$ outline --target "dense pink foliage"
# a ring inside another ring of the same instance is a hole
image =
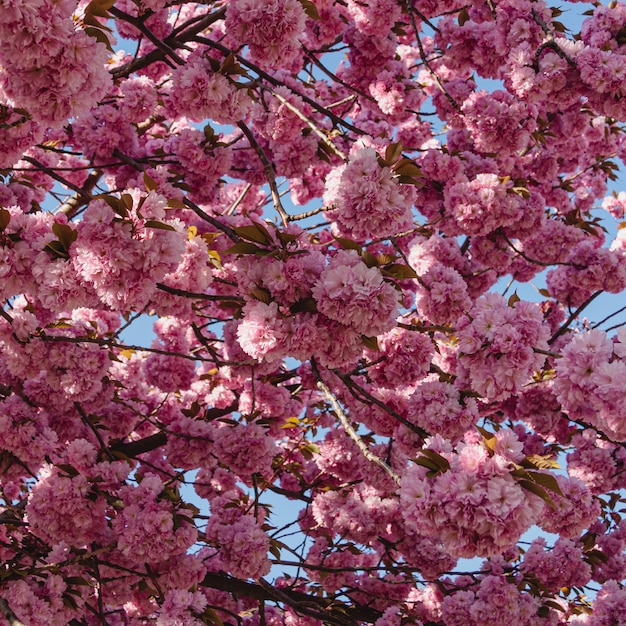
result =
[[[0,0],[0,626],[201,626],[613,626],[626,623],[626,330],[622,324],[626,272],[626,193],[617,186],[626,151],[626,3],[551,6],[541,0],[250,0]]]

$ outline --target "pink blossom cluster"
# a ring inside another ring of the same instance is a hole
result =
[[[522,218],[524,209],[522,200],[513,190],[513,181],[502,181],[496,174],[486,173],[480,173],[472,180],[460,182],[446,187],[444,203],[445,209],[456,225],[455,231],[449,234],[466,233],[470,235],[487,235],[499,227],[505,227],[513,225]]]
[[[235,0],[229,3],[225,23],[225,27],[228,33],[237,43],[249,46],[250,58],[264,67],[270,67],[274,64],[290,67],[298,57],[298,40],[304,29],[306,17],[302,5],[296,0]]]
[[[351,237],[359,241],[407,230],[412,222],[411,210],[412,198],[410,186],[401,186],[390,167],[379,165],[376,151],[370,148],[360,148],[351,155],[349,163],[333,169],[326,179],[326,189],[323,199],[327,209],[327,214],[336,227],[339,235]]]
[[[44,128],[39,124],[33,120],[28,112],[24,110],[16,109],[12,106],[0,105],[0,135],[4,149],[0,163],[0,167],[9,167],[17,162],[22,156],[27,149],[40,142],[43,137],[44,132]]]
[[[121,488],[119,494],[123,507],[111,522],[111,527],[116,536],[117,548],[121,554],[143,562],[159,562],[176,555],[183,554],[192,546],[197,537],[197,530],[191,519],[191,512],[187,509],[176,505],[175,499],[171,497],[162,481],[156,475],[146,475],[137,486],[127,485]]]
[[[449,467],[430,477],[425,466],[416,464],[409,467],[402,479],[399,491],[404,522],[414,532],[441,541],[450,555],[457,557],[492,556],[514,547],[523,532],[539,519],[544,504],[538,497],[525,491],[511,474],[511,463],[521,460],[521,445],[511,431],[501,430],[497,435],[493,454],[481,443],[469,441],[457,444],[456,448],[436,434],[425,449],[436,453],[446,460]]]
[[[548,330],[543,323],[543,317],[538,307],[529,302],[519,301],[508,307],[506,300],[498,294],[487,294],[476,301],[469,313],[459,319],[457,326],[460,374],[469,384],[473,390],[490,400],[503,400],[516,393],[528,382],[533,372],[543,365],[546,357],[536,350],[548,350]]]
[[[238,340],[244,351],[254,358],[275,361],[291,353],[304,360],[315,354],[326,363],[342,363],[355,358],[362,350],[361,335],[369,337],[378,335],[392,328],[398,311],[398,295],[393,285],[385,281],[379,269],[367,266],[355,251],[339,251],[324,268],[318,253],[305,254],[293,258],[286,263],[272,262],[256,267],[253,272],[241,277],[242,285],[255,294],[261,288],[276,296],[277,300],[267,303],[253,299],[244,306],[244,318],[237,330]],[[286,307],[307,299],[315,301],[316,313],[294,313]],[[343,334],[334,344],[329,344],[325,339],[339,332]],[[294,277],[300,277],[299,284],[294,281]]]
[[[391,329],[398,311],[398,297],[395,288],[384,280],[379,270],[374,267],[367,267],[355,251],[345,251],[337,254],[322,272],[318,281],[312,289],[312,294],[316,301],[318,310],[330,319],[345,325],[366,336],[375,336]]]
[[[520,593],[516,585],[508,581],[504,576],[488,575],[483,578],[478,585],[466,589],[462,588],[444,598],[441,608],[443,623],[447,626],[505,626],[511,623],[511,619],[515,618],[515,623],[524,626],[543,623],[537,619],[538,599]]]
[[[475,399],[471,397],[464,397],[462,393],[451,384],[431,378],[420,383],[410,397],[408,403],[408,410],[411,416],[411,420],[428,433],[437,434],[453,443],[457,442],[462,439],[464,434],[478,421],[479,415],[478,407]]]
[[[92,288],[103,303],[113,309],[141,308],[146,305],[156,289],[155,283],[176,268],[182,256],[185,244],[177,221],[166,216],[167,200],[154,192],[144,195],[137,188],[126,193],[130,205],[122,218],[103,199],[91,203],[78,227],[78,237],[70,249],[70,258],[74,268],[81,280]]]
[[[528,144],[531,138],[531,134],[535,129],[535,118],[524,103],[517,100],[511,94],[500,90],[490,93],[482,90],[478,92],[472,92],[462,104],[463,124],[469,132],[478,151],[503,154],[509,152],[523,150]]]
[[[551,550],[547,549],[546,542],[542,537],[534,540],[524,556],[524,560],[521,568],[523,572],[537,577],[541,584],[554,593],[560,586],[573,587],[582,587],[588,583],[592,574],[590,565],[585,561],[581,545],[567,538],[558,538]]]
[[[227,123],[244,118],[251,106],[252,102],[244,89],[238,88],[237,83],[231,78],[213,70],[207,58],[193,57],[188,60],[186,64],[178,68],[173,73],[171,90],[168,105],[173,111],[176,116],[184,116],[195,122],[199,122],[207,118],[220,123]]]
[[[547,281],[549,291],[557,300],[575,307],[580,305],[596,291],[604,290],[610,293],[620,293],[626,286],[626,269],[624,269],[624,251],[597,247],[595,242],[584,240],[574,246],[570,251],[564,265],[548,272]]]
[[[555,391],[560,401],[571,417],[598,427],[607,432],[621,442],[626,435],[622,421],[624,397],[623,387],[621,383],[626,366],[622,358],[626,355],[623,341],[626,341],[626,334],[620,329],[617,342],[612,342],[604,331],[593,329],[572,338],[562,351],[562,357],[557,364],[557,377],[555,383]]]
[[[91,37],[82,29],[77,27],[72,18],[75,2],[48,3],[44,0],[16,2],[3,2],[0,21],[0,33],[4,44],[0,59],[2,70],[0,77],[0,89],[6,104],[26,108],[35,120],[57,127],[61,126],[67,118],[86,112],[102,98],[111,84],[111,79],[105,67],[107,52],[104,44]]]
[[[625,330],[617,297],[626,289],[624,206],[619,176],[626,158],[626,4],[553,7],[543,1],[235,0],[228,2],[175,2],[163,0],[0,0],[0,534],[0,624],[317,626],[357,624],[384,626],[607,626],[623,622],[626,568]]]

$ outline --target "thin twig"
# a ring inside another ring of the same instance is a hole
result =
[[[155,47],[161,50],[166,55],[170,57],[179,65],[185,65],[185,60],[180,57],[169,45],[154,34],[145,24],[145,17],[135,17],[115,7],[110,7],[108,10],[113,16],[132,25],[151,41]]]
[[[300,214],[294,215],[289,215],[289,221],[292,222],[311,217],[316,215],[324,210],[323,206],[310,211],[304,212]]]
[[[217,219],[211,216],[204,211],[195,203],[187,198],[183,198],[183,203],[205,221],[209,223],[219,230],[223,232],[234,242],[239,242],[242,240],[233,229],[217,220]]]
[[[569,326],[574,319],[596,298],[603,293],[603,290],[599,290],[595,292],[582,304],[572,313],[564,323],[553,335],[548,341],[548,344],[551,345],[559,337],[566,332]]]
[[[27,626],[22,622],[21,622],[13,612],[10,607],[8,603],[4,598],[0,597],[0,613],[8,622],[9,626]]]
[[[188,291],[171,287],[162,283],[156,283],[157,288],[170,294],[188,298],[197,299],[208,301],[220,302],[225,301],[234,301],[243,304],[245,301],[243,297],[232,295],[214,295]]]
[[[252,147],[261,161],[263,165],[266,177],[267,178],[274,207],[282,220],[283,226],[287,226],[289,220],[289,216],[282,204],[276,182],[276,177],[274,167],[253,134],[244,122],[240,121],[236,124],[244,134]]]
[[[238,207],[245,198],[245,197],[251,188],[251,183],[247,183],[237,198],[233,202],[229,207],[222,215],[228,216],[233,215]]]
[[[356,444],[366,459],[382,468],[388,474],[392,480],[398,484],[400,483],[400,476],[386,463],[376,455],[372,453],[352,426],[346,416],[342,408],[335,397],[330,390],[318,376],[317,386],[324,394],[326,398],[333,408],[335,413],[346,433]]]
[[[451,105],[457,112],[461,113],[460,107],[446,89],[438,75],[432,68],[425,53],[415,18],[417,11],[413,5],[413,2],[409,2],[409,13],[412,26],[418,46],[420,57],[424,65],[435,81],[437,85]]]
[[[91,200],[91,195],[87,193],[80,187],[59,175],[58,173],[33,157],[24,156],[23,160],[29,163],[55,180],[65,186],[74,191],[78,194],[88,199],[86,200]]]
[[[58,212],[65,214],[69,220],[70,220],[77,215],[82,207],[87,205],[91,196],[91,193],[103,175],[103,170],[99,169],[94,169],[89,175],[82,187],[82,193],[77,192],[70,198],[64,202],[58,210]]]
[[[365,400],[370,403],[374,404],[386,412],[412,431],[424,439],[429,437],[429,433],[424,430],[420,427],[412,423],[388,406],[383,402],[371,394],[348,376],[337,370],[333,370],[333,373],[341,379],[344,383],[353,397],[365,404]],[[358,391],[362,398],[358,397],[354,390]]]
[[[266,72],[256,65],[227,47],[213,40],[203,37],[198,36],[193,38],[193,41],[206,45],[220,51],[226,56],[233,54],[238,63],[245,67],[252,70],[260,77],[275,86],[287,86],[288,89],[300,97],[313,108],[327,117],[336,125],[341,126],[361,136],[368,134],[333,113],[326,107],[322,105],[290,85],[286,85],[282,82]]]
[[[623,307],[622,307],[616,311],[610,314],[592,326],[593,330],[609,320],[611,318],[617,315],[626,310],[626,306],[625,306]]]
[[[164,39],[163,43],[173,49],[184,47],[185,42],[189,41],[212,24],[225,16],[226,7],[224,7],[213,13],[208,14],[199,19],[196,17],[192,18],[178,28],[169,36]],[[110,72],[114,80],[125,77],[158,61],[163,60],[165,53],[163,50],[156,48],[142,57],[136,58],[121,66],[113,69]]]
[[[311,129],[320,139],[335,155],[339,156],[342,160],[347,161],[348,157],[338,148],[333,144],[325,133],[308,117],[276,91],[268,90],[287,108],[308,125]]]

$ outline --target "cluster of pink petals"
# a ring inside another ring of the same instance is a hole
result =
[[[502,430],[496,436],[495,453],[491,454],[482,443],[459,443],[455,450],[451,444],[436,435],[425,449],[436,452],[448,461],[450,468],[429,478],[427,468],[417,464],[410,467],[403,476],[399,491],[405,524],[417,534],[428,536],[442,542],[450,555],[458,557],[492,556],[512,548],[527,529],[536,522],[544,506],[542,500],[522,488],[511,474],[510,462],[520,461],[521,445],[511,431]]]
[[[373,267],[368,267],[359,257],[355,251],[345,251],[338,254],[330,262],[313,288],[312,293],[317,303],[318,310],[330,319],[345,325],[359,333],[369,337],[378,335],[391,329],[398,313],[398,293],[391,284],[384,281],[380,269]]]
[[[408,229],[412,223],[411,207],[412,201],[410,187],[401,185],[391,169],[378,163],[376,151],[370,148],[360,148],[353,153],[347,165],[340,166],[331,171],[326,180],[326,190],[324,194],[324,203],[328,207],[327,214],[336,227],[339,234],[359,241],[392,234]]]
[[[479,299],[466,316],[461,317],[457,324],[460,356],[459,361],[461,369],[459,373],[470,384],[472,389],[489,400],[502,400],[521,390],[522,386],[528,382],[533,372],[543,365],[545,358],[538,350],[548,351],[549,332],[544,323],[540,308],[528,302],[520,301],[509,307],[506,300],[498,294],[487,294]]]

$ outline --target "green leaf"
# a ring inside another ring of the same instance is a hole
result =
[[[527,200],[530,196],[530,192],[526,187],[520,186],[514,186],[509,190],[513,193]]]
[[[561,496],[564,495],[561,490],[555,477],[551,474],[546,473],[537,471],[528,471],[527,474],[534,482],[539,484],[553,492]]]
[[[317,312],[317,301],[313,298],[305,298],[300,300],[299,300],[290,306],[289,309],[292,314],[295,314],[301,312]]]
[[[549,455],[538,455],[534,454],[532,455],[528,455],[521,463],[522,466],[528,469],[559,469],[560,467],[559,463],[551,458]]]
[[[518,295],[516,290],[509,298],[507,303],[509,307],[514,307],[515,304],[521,300]]]
[[[421,169],[411,160],[407,158],[403,158],[394,165],[393,169],[395,173],[401,176],[414,177],[423,177]]]
[[[0,208],[0,231],[4,231],[8,225],[10,220],[10,213],[7,209],[3,208]]]
[[[74,611],[78,610],[78,605],[76,601],[73,597],[69,592],[64,592],[62,595],[62,601],[64,606],[69,608]],[[17,623],[16,621],[12,623]]]
[[[369,268],[378,266],[378,258],[367,250],[364,250],[361,255],[363,261]]]
[[[524,489],[536,495],[546,502],[550,508],[556,509],[554,502],[548,494],[545,489],[536,483],[530,480],[521,479],[517,481],[520,486]]]
[[[395,261],[397,260],[397,256],[389,254],[380,254],[377,256],[378,264],[382,266],[391,264]]]
[[[144,185],[147,191],[152,192],[150,191],[154,191],[156,192],[158,187],[156,181],[151,177],[144,170],[143,177]]]
[[[248,242],[238,242],[224,251],[224,253],[231,254],[253,254],[261,256],[268,254],[268,251],[258,247],[252,243]]]
[[[110,17],[107,11],[114,6],[116,0],[91,0],[85,9],[85,14],[94,15],[106,18]]]
[[[429,449],[425,449],[421,451],[421,455],[414,460],[415,463],[430,470],[427,476],[432,477],[444,472],[450,469],[450,463],[446,458],[434,451]]]
[[[84,33],[93,38],[97,41],[104,44],[108,51],[112,53],[114,52],[113,48],[109,39],[107,35],[102,28],[93,26],[86,26],[84,29]]]
[[[66,473],[68,476],[73,477],[78,475],[79,474],[78,470],[71,465],[69,464],[60,464],[56,466],[56,467]]]
[[[316,444],[312,443],[307,443],[299,449],[304,458],[308,460],[312,459],[314,454],[320,454],[320,449]]]
[[[91,583],[84,578],[79,576],[69,576],[71,577],[64,578],[64,580],[68,585],[72,585],[91,586]]]
[[[167,200],[167,208],[170,208],[183,209],[187,208],[183,201],[176,198],[171,198]]]
[[[224,75],[242,75],[247,76],[247,73],[245,69],[235,61],[235,57],[234,53],[230,53],[225,59],[220,69],[220,73]]]
[[[54,240],[45,244],[44,250],[49,253],[56,258],[68,259],[69,256],[64,246],[58,240]]]
[[[272,300],[271,294],[268,289],[262,288],[254,288],[249,291],[250,296],[251,296],[257,300],[262,302],[268,305]]]
[[[476,425],[477,430],[478,430],[483,438],[483,442],[489,451],[493,453],[495,449],[495,445],[497,441],[495,434],[492,433],[481,427]]]
[[[380,349],[378,344],[377,337],[369,337],[361,334],[361,339],[366,348],[371,349],[369,350],[379,351]]]
[[[208,607],[203,610],[202,616],[207,618],[211,624],[213,624],[216,626],[224,626],[223,622],[220,618],[217,613],[213,608]]]
[[[169,224],[153,220],[147,220],[145,223],[145,227],[148,228],[171,231],[176,231],[176,228]]]
[[[424,456],[434,461],[441,469],[445,471],[450,469],[450,464],[448,460],[444,457],[438,453],[433,450],[429,449],[425,449],[420,453]]]
[[[289,244],[295,242],[300,236],[295,234],[287,233],[277,230],[276,235],[280,242],[285,247]]]
[[[300,419],[297,417],[293,416],[291,417],[290,417],[282,424],[281,429],[287,429],[296,428],[300,427]]]
[[[119,216],[124,219],[128,217],[128,211],[123,203],[119,199],[114,196],[107,194],[97,195],[95,199],[101,199],[106,202],[113,211],[115,213]]]
[[[319,20],[320,16],[318,11],[314,3],[310,0],[298,0],[302,6],[305,13],[308,17],[315,20]]]
[[[401,184],[412,185],[416,185],[423,186],[423,182],[417,178],[410,176],[400,175],[397,180]]]
[[[270,245],[272,241],[271,237],[266,229],[256,222],[256,224],[237,227],[233,227],[233,229],[241,238],[258,243],[266,245]]]
[[[384,160],[386,164],[390,166],[398,161],[402,155],[403,147],[402,143],[399,141],[390,144],[387,148],[385,152],[385,156]]]
[[[561,612],[566,612],[566,610],[563,606],[556,602],[551,600],[546,600],[543,605],[554,609]]]
[[[418,277],[417,273],[413,269],[406,265],[402,264],[392,264],[381,269],[382,275],[394,278],[398,280],[413,279],[417,279]]]
[[[68,225],[57,222],[52,224],[52,230],[64,248],[65,251],[67,252],[72,243],[76,240],[78,235],[77,230],[73,229]]]
[[[132,211],[134,202],[133,198],[130,194],[126,193],[122,193],[120,196],[120,200],[123,205],[129,212]]]
[[[361,247],[357,243],[350,239],[341,237],[334,237],[335,240],[342,248],[355,250],[361,254]]]

